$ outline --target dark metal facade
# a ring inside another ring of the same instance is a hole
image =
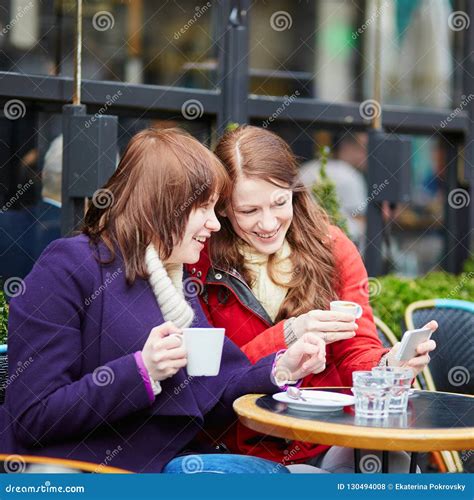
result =
[[[222,0],[216,4],[218,20],[216,32],[218,51],[218,90],[202,90],[154,85],[142,85],[105,81],[84,81],[82,88],[82,101],[91,113],[100,107],[113,92],[121,91],[121,99],[108,110],[108,114],[158,115],[164,118],[179,116],[184,103],[191,99],[199,100],[204,110],[202,120],[215,123],[219,134],[229,122],[244,123],[266,119],[278,110],[277,122],[298,122],[307,127],[332,129],[336,130],[350,126],[356,130],[367,130],[370,124],[362,118],[359,112],[359,103],[335,103],[307,98],[297,98],[290,107],[284,105],[285,98],[249,94],[248,25],[251,9],[251,0]],[[384,127],[386,131],[401,134],[440,134],[449,145],[449,164],[448,183],[450,189],[474,183],[474,99],[466,108],[457,114],[441,129],[440,124],[446,117],[446,111],[383,106]],[[21,99],[37,110],[60,111],[63,105],[70,103],[73,87],[72,79],[60,76],[39,76],[5,72],[0,72],[0,100],[5,101],[12,98]],[[469,252],[469,237],[472,233],[474,224],[474,202],[465,209],[454,211],[447,206],[446,213],[449,230],[445,264],[446,269],[453,272],[458,271]],[[462,62],[463,94],[468,95],[474,94],[474,26],[465,32],[464,56]],[[474,20],[474,4],[468,0],[463,6],[470,18]],[[370,275],[380,266],[371,259],[366,264]],[[91,186],[92,193],[98,186]],[[377,256],[381,259],[381,248]],[[463,172],[460,178],[460,168]]]

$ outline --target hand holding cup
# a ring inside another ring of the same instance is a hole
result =
[[[171,377],[187,364],[187,355],[180,329],[175,326],[172,322],[167,322],[152,329],[143,348],[142,353],[143,361],[151,377],[155,381],[161,381]]]
[[[351,302],[339,301],[331,302],[331,311],[321,310],[313,310],[306,313],[295,318],[292,325],[296,336],[300,338],[307,333],[314,333],[324,340],[327,345],[337,341],[349,339],[354,337],[358,328],[356,320],[362,314],[362,308],[357,304]],[[350,305],[352,307],[344,307],[346,306],[336,307],[341,303]],[[358,308],[360,308],[360,315]]]

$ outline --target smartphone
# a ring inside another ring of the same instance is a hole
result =
[[[400,347],[394,358],[400,361],[407,361],[412,358],[418,355],[416,349],[419,344],[429,340],[432,334],[432,330],[426,329],[421,328],[421,329],[410,330],[405,332],[402,339]]]

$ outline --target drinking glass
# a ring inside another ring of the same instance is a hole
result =
[[[372,369],[373,375],[382,376],[389,374],[393,374],[393,382],[391,388],[391,397],[389,407],[389,412],[394,413],[407,412],[408,399],[411,383],[414,377],[414,373],[412,369],[403,367],[384,367],[380,368],[378,367]]]
[[[391,390],[394,378],[392,374],[386,373],[379,375],[374,374],[368,371],[355,371],[353,374],[353,387],[352,391],[355,398],[355,408],[356,416],[370,418],[381,418],[387,416],[388,412],[391,395]]]

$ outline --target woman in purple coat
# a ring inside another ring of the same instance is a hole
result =
[[[101,463],[138,472],[279,472],[287,470],[259,458],[222,454],[203,454],[202,440],[196,440],[206,424],[236,420],[231,403],[241,395],[254,392],[273,393],[280,389],[270,380],[278,369],[295,380],[325,369],[325,350],[318,336],[307,334],[285,352],[269,356],[253,366],[231,341],[225,340],[220,373],[215,377],[186,377],[186,352],[177,336],[183,328],[209,326],[194,294],[186,293],[187,280],[183,278],[183,264],[197,262],[204,243],[220,226],[213,211],[219,195],[226,195],[228,187],[226,174],[218,160],[194,138],[176,129],[158,131],[149,129],[139,133],[131,140],[115,173],[103,190],[96,192],[86,216],[82,235],[54,241],[44,252],[25,281],[24,293],[11,301],[9,329],[9,383],[6,393],[6,403],[0,409],[0,452],[67,458]]]

